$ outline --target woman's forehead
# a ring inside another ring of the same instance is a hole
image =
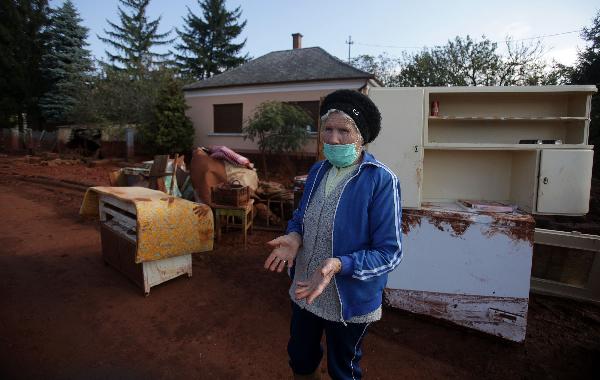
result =
[[[330,127],[345,127],[353,129],[353,121],[341,113],[335,112],[328,116],[326,120],[325,121],[324,125]]]

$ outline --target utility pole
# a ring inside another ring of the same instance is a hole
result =
[[[345,43],[348,44],[348,63],[350,63],[351,57],[351,45],[354,44],[354,40],[353,42],[350,35],[348,39]]]

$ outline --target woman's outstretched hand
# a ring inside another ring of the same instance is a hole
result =
[[[301,244],[301,237],[297,234],[286,234],[266,243],[274,249],[265,261],[264,268],[273,271],[282,272],[287,264],[288,269],[292,267],[300,246]]]
[[[297,301],[306,298],[309,305],[322,293],[335,274],[341,271],[341,261],[336,258],[328,258],[322,262],[320,266],[316,269],[308,280],[309,281],[297,281],[295,293]]]

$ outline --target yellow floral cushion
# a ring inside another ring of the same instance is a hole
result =
[[[162,192],[141,187],[91,187],[86,192],[80,211],[81,216],[99,217],[99,196],[103,194],[134,205],[137,213],[137,244],[136,263],[155,260],[198,252],[213,250],[214,227],[212,211],[209,206],[192,202],[179,198],[169,196]]]

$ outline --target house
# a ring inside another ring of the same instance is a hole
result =
[[[195,128],[194,146],[224,145],[243,153],[258,153],[257,143],[243,139],[242,128],[244,121],[253,115],[256,107],[263,102],[275,100],[292,103],[305,109],[313,118],[313,123],[309,127],[312,133],[308,142],[302,151],[303,155],[316,155],[319,101],[323,97],[336,89],[351,89],[360,90],[366,93],[370,87],[380,87],[374,75],[355,68],[328,53],[320,47],[301,48],[302,35],[298,33],[293,34],[293,49],[272,52],[252,60],[236,68],[184,87],[184,95],[189,108],[187,112]]]

